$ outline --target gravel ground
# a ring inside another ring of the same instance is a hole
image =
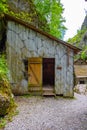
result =
[[[5,130],[87,130],[87,96],[76,94],[74,99],[63,98],[59,97],[56,98],[52,97],[27,97],[29,98],[21,97],[16,97],[16,101],[18,105],[19,114],[14,117],[12,122],[8,123],[4,129]]]

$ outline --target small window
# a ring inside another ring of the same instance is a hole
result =
[[[79,82],[81,83],[79,84],[85,84],[85,81],[83,80]]]

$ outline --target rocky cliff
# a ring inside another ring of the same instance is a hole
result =
[[[83,46],[81,47],[86,46],[87,46],[87,13],[81,27],[81,30],[85,30],[85,31],[80,42],[80,44]]]
[[[25,17],[28,17],[28,22],[34,24],[35,26],[39,26],[36,24],[38,24],[38,20],[39,18],[37,14],[36,15],[36,10],[34,5],[32,1],[33,0],[13,0],[15,1],[11,0],[8,0],[8,4],[9,10],[15,13],[15,14],[19,14],[22,15],[22,13],[25,13]]]
[[[82,30],[85,28],[87,28],[87,13],[82,24],[81,29]]]
[[[77,55],[76,59],[80,58],[86,60],[87,60],[87,13],[83,22],[80,30],[78,30],[76,35],[72,38],[68,39],[68,42],[82,49],[82,51]]]
[[[20,17],[19,18],[24,20],[32,24],[38,28],[40,28],[40,29],[48,31],[47,22],[45,18],[43,16],[43,20],[42,21],[42,16],[40,16],[40,13],[36,10],[35,3],[34,5],[33,0],[13,0],[15,1],[11,0],[8,0],[8,5],[10,13],[10,15],[12,11],[13,12],[17,15],[14,16]]]

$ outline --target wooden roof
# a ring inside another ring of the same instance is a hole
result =
[[[35,31],[53,40],[54,40],[59,43],[64,45],[65,46],[69,47],[70,49],[74,50],[75,55],[76,54],[80,51],[82,50],[68,43],[53,36],[43,31],[28,23],[20,19],[13,16],[11,16],[7,14],[5,14],[5,17],[7,21],[13,21],[18,23],[22,25]]]
[[[87,60],[84,60],[80,58],[74,61],[75,66],[76,65],[87,65]]]
[[[75,73],[76,77],[79,78],[87,77],[87,65],[74,65]]]

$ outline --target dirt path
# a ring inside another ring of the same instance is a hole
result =
[[[75,95],[75,99],[68,99],[57,97],[57,99],[56,99],[52,97],[43,97],[45,98],[39,97],[31,97],[27,98],[23,97],[16,97],[16,100],[18,104],[18,110],[20,111],[18,115],[13,118],[13,121],[8,124],[7,125],[4,130],[87,130],[87,96],[76,94]]]

